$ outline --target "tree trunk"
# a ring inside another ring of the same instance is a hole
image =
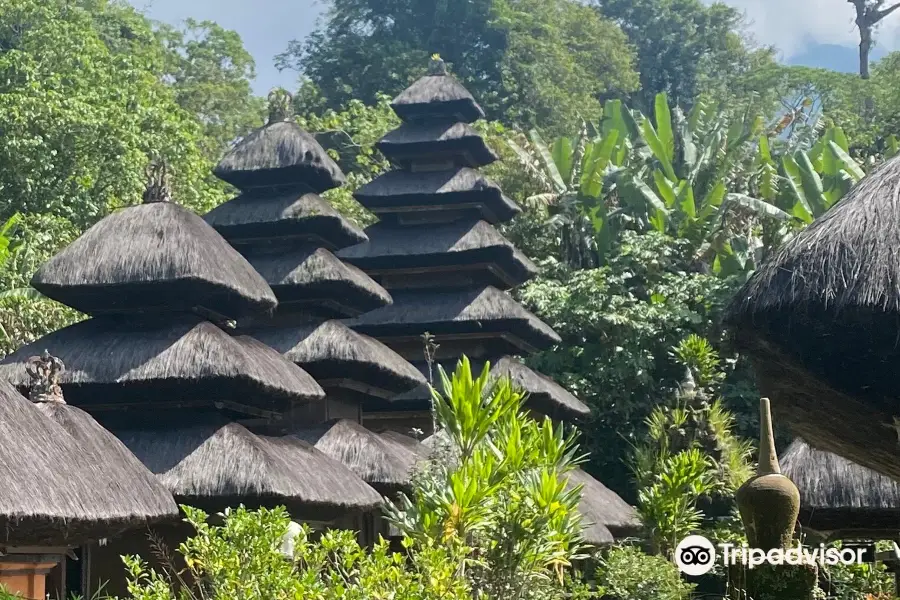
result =
[[[862,79],[867,80],[870,78],[869,64],[870,62],[870,55],[872,44],[872,33],[871,26],[866,27],[860,26],[859,61],[859,74]],[[856,22],[859,23],[859,18]]]

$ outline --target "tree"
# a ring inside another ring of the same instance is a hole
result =
[[[869,79],[870,75],[870,54],[873,43],[873,33],[876,26],[888,16],[900,7],[900,1],[889,6],[885,6],[887,0],[846,0],[854,6],[856,15],[855,22],[859,30],[860,39],[859,50],[859,74],[862,79]]]
[[[528,126],[575,127],[578,113],[587,116],[598,108],[601,95],[632,91],[638,84],[626,38],[616,26],[574,0],[487,0],[426,2],[422,0],[331,0],[324,24],[304,42],[294,41],[278,60],[280,67],[297,69],[325,100],[328,107],[336,109],[354,98],[372,105],[380,92],[395,95],[424,72],[429,54],[438,52],[486,110],[491,119]]]

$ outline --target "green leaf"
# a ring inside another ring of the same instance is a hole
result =
[[[567,188],[564,179],[561,174],[554,161],[550,151],[544,142],[537,130],[533,129],[529,132],[529,137],[537,150],[539,158],[557,193],[561,194],[566,192]]]
[[[646,116],[642,116],[640,123],[640,127],[644,141],[651,150],[655,159],[659,162],[668,178],[673,182],[677,180],[671,161],[668,157],[668,154],[663,144],[657,134],[651,122]]]
[[[801,151],[796,151],[794,156],[799,168],[799,172],[805,196],[809,205],[813,209],[813,214],[817,217],[824,213],[827,208],[827,201],[824,195],[824,188],[821,179],[815,170],[807,154]]]
[[[900,153],[900,141],[894,134],[890,134],[887,139],[885,154],[885,158],[891,158],[899,153]]]
[[[732,203],[743,207],[748,210],[753,214],[759,217],[771,218],[783,222],[787,222],[793,219],[791,215],[777,207],[761,199],[738,193],[729,193],[726,197],[726,202]]]
[[[654,169],[652,174],[657,190],[662,197],[667,208],[673,208],[676,203],[676,191],[671,182],[658,170]]]
[[[678,205],[681,213],[685,215],[691,220],[696,219],[696,206],[694,197],[693,188],[685,181],[681,181],[679,186],[678,195]]]
[[[793,197],[793,205],[792,214],[807,223],[811,222],[813,213],[805,194],[799,166],[794,158],[790,155],[785,155],[782,159],[782,163],[789,189],[792,193]]]
[[[669,214],[664,203],[645,182],[636,177],[632,177],[631,183],[633,187],[638,193],[645,203],[652,211],[656,211],[665,216]]]
[[[833,153],[837,160],[843,168],[850,176],[853,182],[856,183],[866,175],[860,166],[844,149],[841,145],[834,141],[829,143],[829,150]]]
[[[555,164],[560,175],[564,181],[569,181],[571,177],[573,166],[574,149],[571,140],[567,137],[559,137],[553,144],[551,151],[551,156],[554,164]]]
[[[655,100],[655,113],[656,129],[661,144],[667,160],[671,163],[674,159],[674,136],[671,113],[669,108],[667,96],[665,92],[661,92],[656,95]]]

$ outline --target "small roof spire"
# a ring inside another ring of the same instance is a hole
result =
[[[284,121],[290,121],[293,116],[293,97],[291,93],[282,87],[277,87],[272,89],[268,95],[268,124]]]
[[[159,158],[154,158],[148,165],[145,172],[147,181],[146,187],[143,196],[143,203],[146,204],[171,201],[170,178],[168,167],[165,161]]]
[[[435,53],[431,57],[428,70],[428,76],[444,76],[448,75],[448,70],[446,64],[439,54]]]
[[[25,368],[31,382],[29,397],[32,402],[39,403],[56,403],[65,404],[62,390],[59,384],[60,375],[66,370],[63,361],[44,350],[40,356],[34,356],[28,359]]]

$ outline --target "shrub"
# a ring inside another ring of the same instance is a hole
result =
[[[596,572],[599,595],[603,595],[622,600],[681,600],[689,597],[694,586],[683,581],[676,566],[663,556],[646,554],[636,547],[623,546],[611,548],[602,560]]]

